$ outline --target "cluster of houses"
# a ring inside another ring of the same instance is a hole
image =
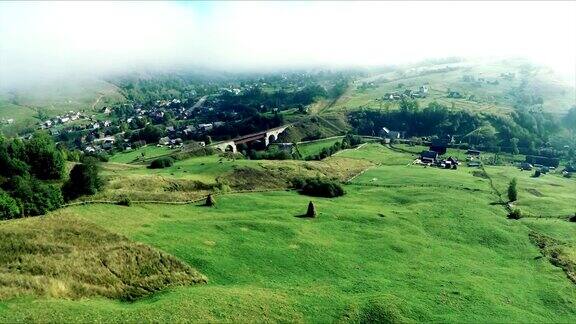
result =
[[[227,86],[216,88],[216,84],[204,84],[197,86],[203,88],[203,92],[212,94],[196,98],[194,102],[177,99],[158,100],[150,104],[140,103],[125,104],[116,108],[106,107],[94,115],[72,111],[43,121],[38,124],[38,128],[48,130],[50,134],[70,142],[74,142],[78,149],[88,152],[99,152],[117,148],[130,149],[140,144],[124,138],[122,130],[126,129],[126,123],[129,129],[136,130],[144,126],[144,122],[159,125],[166,125],[168,120],[177,121],[180,126],[170,126],[165,128],[165,135],[159,140],[158,145],[177,146],[182,145],[183,141],[202,138],[215,129],[225,125],[225,120],[233,120],[239,113],[233,110],[217,111],[213,107],[217,107],[224,94],[239,95],[255,87],[263,87],[271,83],[294,87],[303,87],[309,83],[310,74],[298,73],[297,74],[283,75],[281,79],[274,77],[262,77],[255,81],[249,83],[231,84]],[[197,97],[196,91],[192,90],[187,95]],[[13,122],[13,118],[2,122],[9,124]],[[117,143],[120,139],[124,143]],[[79,120],[83,122],[73,122]]]
[[[391,101],[406,99],[423,98],[427,97],[429,90],[428,86],[426,85],[421,85],[418,90],[405,89],[403,92],[398,92],[386,93],[382,98],[382,100],[386,100]]]
[[[429,166],[434,166],[439,168],[448,169],[457,169],[459,162],[455,157],[441,158],[440,157],[439,153],[435,151],[430,150],[428,151],[423,151],[420,155],[420,157],[417,163]]]
[[[48,130],[52,136],[59,136],[63,132],[71,133],[81,131],[86,132],[78,139],[79,147],[88,153],[99,152],[113,149],[116,145],[117,137],[121,138],[124,133],[113,127],[124,123],[131,124],[146,117],[153,123],[162,124],[166,113],[170,111],[176,120],[185,120],[192,116],[192,108],[183,106],[179,99],[156,101],[153,107],[146,108],[139,104],[135,104],[127,110],[132,114],[118,118],[112,117],[114,110],[110,107],[104,107],[100,112],[105,116],[111,116],[104,120],[98,120],[96,115],[88,115],[78,112],[71,111],[65,114],[51,118],[40,123],[39,128]],[[195,136],[201,136],[215,128],[225,125],[221,120],[209,123],[192,124],[176,128],[172,126],[166,128],[166,136],[161,139],[158,144],[174,147],[183,145],[183,138],[189,139]],[[124,139],[121,147],[130,150],[132,145],[128,139]],[[197,115],[200,110],[211,109],[199,105],[195,109]],[[75,120],[83,120],[83,122],[71,124]]]
[[[43,121],[40,125],[40,129],[49,129],[54,127],[60,124],[65,124],[81,119],[89,119],[93,117],[94,116],[90,117],[80,113],[80,112],[69,111],[69,112],[62,115],[59,115],[50,119]]]
[[[454,140],[453,136],[447,135],[442,137],[433,139],[430,144],[429,150],[421,152],[419,159],[417,159],[415,163],[447,169],[456,169],[461,162],[457,158],[450,156],[446,158],[441,157],[447,152],[448,147]],[[480,167],[481,165],[480,159],[481,151],[472,149],[468,149],[466,153],[467,157],[466,159],[468,167]]]

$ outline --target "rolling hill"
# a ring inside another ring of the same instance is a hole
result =
[[[69,220],[112,233],[110,238],[127,237],[127,244],[145,244],[175,257],[208,278],[207,285],[172,285],[161,292],[128,303],[104,294],[74,300],[50,296],[23,295],[0,300],[0,320],[4,322],[42,321],[75,322],[97,321],[116,322],[192,321],[207,322],[237,321],[358,322],[388,321],[393,322],[572,322],[576,320],[576,288],[569,278],[575,261],[575,227],[567,219],[575,204],[565,196],[576,189],[576,181],[553,173],[535,179],[511,166],[485,166],[486,175],[479,176],[478,169],[462,166],[455,171],[411,165],[418,147],[404,146],[393,148],[375,143],[344,151],[323,161],[314,162],[286,161],[226,161],[213,157],[192,158],[178,162],[171,168],[154,172],[165,181],[214,181],[236,169],[253,169],[253,184],[260,192],[219,192],[216,208],[204,207],[197,203],[179,205],[143,203],[128,207],[111,204],[92,204],[72,206],[43,217],[5,222],[5,233],[22,231],[43,222],[66,220],[54,234],[44,240],[45,244],[58,244]],[[270,168],[288,174],[299,169],[313,174],[330,168],[347,169],[346,165],[356,165],[355,176],[344,186],[347,194],[338,198],[312,198],[268,184],[280,184],[271,176],[261,172]],[[527,214],[522,220],[508,220],[497,190],[502,191],[511,176],[519,180],[519,199],[516,205]],[[115,181],[123,182],[126,177],[143,175],[139,166],[110,163],[108,190],[118,190]],[[314,219],[301,218],[310,199],[314,201],[319,215]],[[56,265],[63,261],[40,249],[37,253]],[[141,180],[125,191],[145,189]],[[449,154],[462,155],[463,151],[453,150]],[[165,196],[171,202],[176,196]]]
[[[0,130],[7,135],[14,135],[28,128],[35,129],[39,116],[43,115],[51,117],[70,111],[76,111],[95,112],[105,106],[114,104],[125,100],[117,87],[103,80],[94,78],[75,79],[32,83],[28,86],[19,88],[15,90],[0,90],[0,121],[3,121]],[[9,119],[14,121],[10,124],[5,123]]]
[[[564,113],[576,104],[576,89],[573,84],[561,78],[548,68],[534,65],[522,60],[497,60],[465,61],[456,63],[424,65],[408,67],[401,67],[385,73],[373,73],[366,77],[358,79],[338,101],[323,111],[338,111],[354,109],[360,107],[380,108],[387,105],[394,107],[396,103],[380,100],[387,93],[402,92],[408,89],[417,90],[420,86],[425,85],[429,87],[429,94],[427,98],[419,99],[422,105],[435,101],[450,107],[480,112],[501,113],[509,112],[519,100],[528,97],[542,98],[542,107],[544,111],[557,114]],[[458,91],[463,98],[448,98],[448,91]]]

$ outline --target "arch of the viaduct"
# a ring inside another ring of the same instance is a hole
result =
[[[248,143],[260,140],[264,140],[264,143],[266,147],[271,143],[277,140],[279,135],[285,131],[291,124],[278,127],[261,132],[242,136],[232,140],[220,142],[212,145],[213,147],[222,151],[222,152],[229,151],[236,153],[238,144]]]

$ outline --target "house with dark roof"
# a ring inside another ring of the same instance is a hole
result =
[[[422,163],[435,163],[438,157],[438,152],[434,151],[422,151],[420,155],[420,159]]]
[[[447,150],[448,146],[452,141],[452,137],[448,135],[445,136],[441,138],[433,139],[432,140],[430,146],[430,151],[434,151],[441,155],[445,154]]]
[[[480,156],[481,152],[481,151],[470,149],[468,149],[466,153],[467,155],[476,156]]]

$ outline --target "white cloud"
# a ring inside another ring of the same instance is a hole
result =
[[[244,2],[185,3],[153,2],[26,2],[0,4],[0,69],[2,83],[15,82],[17,76],[26,79],[55,74],[105,73],[126,69],[188,64],[205,65],[218,68],[254,68],[292,65],[373,65],[402,63],[430,57],[457,56],[523,56],[568,73],[576,73],[576,2],[426,2]]]

